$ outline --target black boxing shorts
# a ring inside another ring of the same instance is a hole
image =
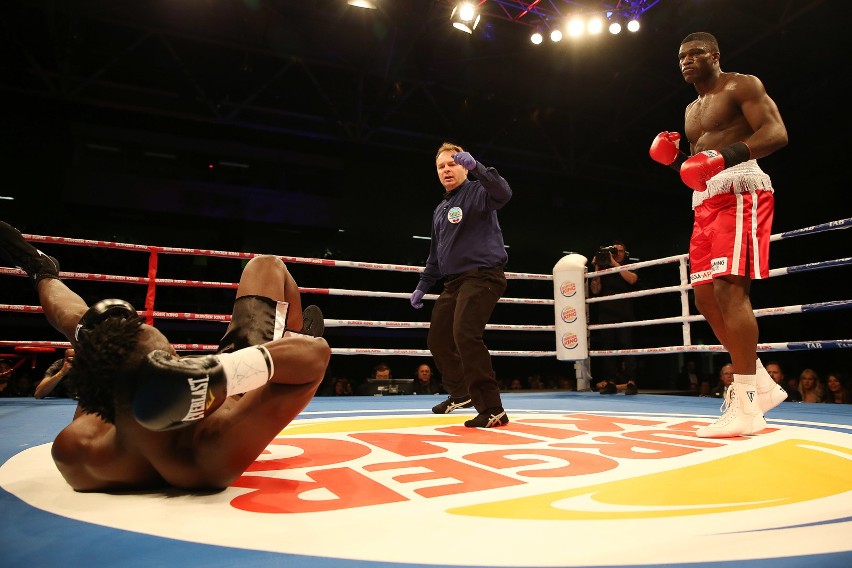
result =
[[[247,295],[236,299],[230,324],[219,344],[218,353],[229,353],[250,346],[263,344],[282,337],[285,330],[289,306],[288,302],[274,300],[268,297],[253,295]]]

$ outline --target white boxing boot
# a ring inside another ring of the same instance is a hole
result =
[[[700,428],[696,431],[696,435],[701,438],[726,438],[747,435],[752,435],[766,428],[767,424],[758,403],[756,387],[742,382],[738,382],[735,374],[735,381],[728,389],[722,406],[723,414],[716,422],[705,427]]]
[[[756,372],[756,383],[758,404],[762,413],[766,413],[787,399],[787,391],[776,383],[765,369],[760,359],[757,359]]]

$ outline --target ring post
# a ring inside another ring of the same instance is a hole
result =
[[[556,354],[559,361],[576,361],[575,368],[588,358],[587,319],[585,288],[586,257],[576,253],[572,253],[561,258],[555,265],[553,270],[555,323]],[[586,376],[577,372],[577,391],[586,390],[588,386]]]

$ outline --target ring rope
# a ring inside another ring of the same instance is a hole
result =
[[[656,266],[678,262],[684,262],[689,258],[687,253],[678,255],[627,264],[596,271],[587,272],[585,276],[587,279],[605,275],[617,273],[626,270],[638,269],[647,267]]]
[[[84,246],[144,252],[153,252],[169,254],[218,257],[241,259],[250,259],[263,253],[238,252],[204,249],[156,246],[83,239],[23,234],[24,238],[29,241],[68,245]],[[315,265],[330,267],[341,267],[402,272],[422,272],[425,268],[416,266],[341,260],[276,255],[285,262],[291,263]],[[529,273],[505,272],[506,279],[535,280],[552,280],[552,275]]]
[[[769,271],[769,278],[790,274],[838,267],[852,265],[852,257],[847,257],[838,259],[804,264],[774,269]],[[595,303],[614,300],[647,296],[673,292],[679,292],[692,289],[690,284],[679,285],[632,292],[628,292],[592,298],[587,298],[587,303]],[[588,274],[596,275],[613,271],[613,269],[608,269],[605,271],[600,271]],[[631,268],[635,268],[634,264],[624,266]]]
[[[365,354],[388,355],[419,356],[431,356],[430,351],[415,349],[387,349],[365,348],[331,348],[332,354],[345,355],[361,355]],[[69,341],[20,341],[0,340],[0,346],[21,346],[67,348],[72,346]],[[556,351],[489,350],[491,354],[495,356],[534,357],[556,357]],[[214,352],[220,347],[215,344],[198,344],[172,343],[174,350],[181,352]]]
[[[377,321],[367,320],[352,320],[324,319],[325,328],[336,327],[366,327],[389,328],[420,328],[429,329],[429,322]],[[231,319],[231,314],[212,314],[181,312],[174,312],[154,311],[152,315],[159,319],[210,321],[229,323]],[[547,331],[552,332],[556,329],[554,325],[517,324],[486,324],[486,330],[540,331]],[[39,306],[0,304],[0,312],[37,313],[42,313],[43,309]]]
[[[753,310],[755,317],[793,314],[814,311],[823,311],[852,308],[852,300],[839,300],[781,307],[763,308]],[[590,324],[587,329],[592,330],[609,329],[625,327],[637,327],[661,324],[666,324],[688,322],[692,323],[705,320],[703,315],[691,315],[689,316],[674,316],[665,318],[602,324]]]
[[[843,349],[852,348],[852,339],[839,339],[837,340],[823,340],[788,342],[760,343],[757,347],[757,352],[786,351],[834,349]],[[671,346],[636,349],[612,350],[603,350],[589,351],[593,355],[603,356],[616,355],[644,355],[666,353],[720,352],[728,352],[723,345],[689,345],[687,346]]]
[[[787,306],[755,309],[753,314],[757,317],[794,314],[809,312],[852,308],[852,300],[839,300]],[[692,315],[688,316],[675,316],[657,319],[601,324],[591,324],[587,327],[591,330],[610,329],[633,326],[637,327],[688,322],[693,323],[706,320],[703,315]],[[429,328],[429,322],[415,322],[325,319],[325,327],[369,327],[392,328]],[[214,321],[228,323],[232,320],[230,314],[214,314],[154,311],[153,316],[159,319]],[[541,331],[555,331],[555,325],[513,324],[486,324],[486,330]],[[0,304],[0,312],[42,313],[43,309],[39,306]]]
[[[636,355],[644,355],[668,353],[727,352],[723,345],[689,345],[687,346],[669,346],[635,349],[613,350],[598,350],[589,352],[597,356]],[[845,349],[852,348],[852,339],[840,339],[836,340],[824,340],[766,343],[757,344],[757,352],[835,349]],[[393,355],[430,356],[430,350],[404,349],[344,348],[331,348],[332,354],[347,355],[372,354]],[[72,345],[68,341],[22,341],[0,340],[0,346],[22,346],[67,348]],[[541,357],[555,357],[556,351],[531,351],[489,350],[490,354],[496,356]],[[174,343],[173,347],[178,351],[214,351],[218,349],[218,344],[196,344]]]
[[[238,283],[162,278],[156,278],[108,275],[92,273],[72,272],[63,271],[58,274],[65,280],[103,281],[147,285],[152,282],[157,285],[181,287],[234,289],[238,288]],[[321,295],[389,298],[410,299],[410,292],[391,292],[356,290],[331,288],[313,288],[299,287],[300,293]],[[540,305],[553,305],[555,301],[548,299],[504,297],[497,301],[501,303]],[[24,271],[14,268],[0,267],[0,275],[26,276]],[[426,294],[423,299],[434,300],[438,298],[438,294]]]
[[[60,244],[90,246],[148,252],[153,258],[159,253],[214,256],[249,260],[258,254],[202,249],[165,247],[30,235],[24,235],[28,240]],[[216,288],[236,288],[238,284],[232,283],[156,278],[155,270],[146,278],[70,272],[60,273],[65,278],[169,286],[186,286]],[[325,259],[278,256],[286,262],[326,266],[410,272],[422,272],[422,267]],[[686,334],[684,345],[640,349],[591,351],[589,355],[611,355],[725,351],[722,345],[690,345]],[[759,344],[758,351],[852,348],[851,340],[820,340],[797,342]],[[811,311],[852,308],[852,301],[835,301],[755,310],[755,316],[790,314]],[[586,274],[587,278],[626,270],[677,262],[681,264],[681,280],[684,280],[687,255],[677,255],[669,257],[641,262]],[[423,322],[373,322],[361,320],[326,320],[327,325],[339,327],[365,327],[428,328],[430,324]],[[851,227],[852,219],[844,219],[771,236],[773,241]],[[365,296],[408,299],[409,293],[380,292],[318,288],[299,288],[304,293],[351,296]],[[845,258],[770,270],[770,277],[852,264],[852,258]],[[612,327],[642,326],[669,323],[686,323],[704,320],[703,315],[688,316],[588,326],[590,330]],[[387,354],[429,356],[429,350],[396,349],[332,348],[332,354]],[[190,319],[228,322],[231,316],[220,314],[194,314],[174,312],[161,312],[150,309],[143,312],[154,317],[173,319]],[[687,283],[682,285],[609,296],[605,299],[588,299],[588,303],[680,291],[682,296],[692,288]],[[489,324],[485,329],[536,331],[552,331],[555,326],[521,326],[505,324]],[[70,346],[69,342],[17,341],[0,341],[0,345],[25,345],[61,348]],[[494,350],[492,355],[555,357],[556,351],[504,351]],[[548,305],[554,305],[554,300],[515,298],[503,298],[500,302]],[[175,349],[190,351],[213,351],[217,345],[195,344],[174,344]],[[506,273],[507,278],[535,280],[553,280],[551,275],[521,273]],[[0,311],[43,312],[39,306],[17,306],[0,303]],[[0,267],[0,274],[24,276],[23,270]],[[438,295],[426,295],[426,299],[436,299]]]
[[[776,234],[770,236],[770,242],[820,233],[831,230],[838,230],[852,227],[852,217],[838,220],[803,228]],[[629,269],[636,269],[683,261],[688,258],[688,254],[677,255],[633,263],[623,266],[608,268],[603,270],[587,273],[586,278],[591,278],[603,275],[615,273]]]
[[[842,220],[833,221],[813,226],[785,232],[770,236],[770,242],[806,235],[824,232],[830,230],[845,229],[852,226],[852,218],[840,219]]]

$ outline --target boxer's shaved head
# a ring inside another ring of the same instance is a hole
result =
[[[720,53],[717,40],[715,36],[706,32],[695,32],[688,35],[682,40],[681,45],[690,42],[700,42],[705,44],[705,45],[711,53]]]

